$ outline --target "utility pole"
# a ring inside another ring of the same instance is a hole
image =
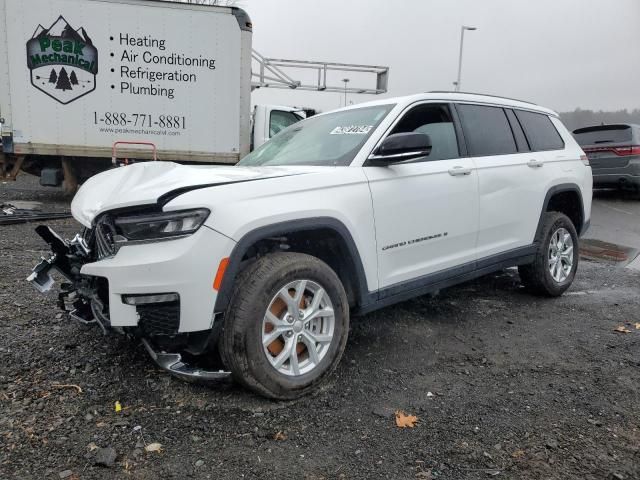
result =
[[[350,81],[350,79],[349,78],[345,78],[341,81],[343,81],[345,85],[344,88],[344,105],[346,108],[347,104],[347,85]]]
[[[461,28],[460,49],[459,54],[458,69],[458,73],[457,80],[458,81],[454,82],[455,86],[455,91],[460,91],[461,84],[461,80],[462,62],[463,55],[464,35],[466,30],[473,31],[477,30],[477,27],[467,26],[462,25]]]

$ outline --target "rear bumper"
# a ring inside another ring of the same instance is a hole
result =
[[[601,174],[594,171],[594,187],[632,187],[636,188],[640,187],[640,175],[635,175],[620,173],[613,173]]]
[[[640,161],[633,158],[627,165],[619,167],[608,168],[593,166],[592,167],[594,186],[636,186],[634,187],[640,186]]]
[[[177,333],[195,332],[212,329],[214,309],[217,293],[212,287],[219,261],[229,254],[235,245],[234,241],[206,227],[202,227],[199,231],[188,237],[180,239],[153,243],[124,246],[112,257],[97,262],[85,264],[81,270],[81,274],[108,279],[108,291],[109,319],[111,327],[138,327],[141,307],[124,303],[122,295],[160,294],[177,293],[179,297],[179,325]]]

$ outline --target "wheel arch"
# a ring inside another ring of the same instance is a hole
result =
[[[313,217],[276,223],[257,228],[245,234],[238,242],[229,256],[229,261],[216,300],[214,312],[221,313],[226,310],[230,302],[234,284],[238,275],[245,265],[247,260],[247,255],[262,242],[269,241],[276,243],[278,239],[297,238],[304,238],[309,234],[322,232],[339,242],[340,255],[332,255],[332,259],[325,258],[321,255],[315,255],[334,269],[343,283],[349,297],[350,303],[361,306],[367,303],[369,299],[366,275],[358,249],[348,228],[340,221],[331,217]],[[287,251],[297,251],[314,255],[313,244],[309,244],[306,249],[296,248]]]
[[[565,214],[571,219],[580,237],[587,229],[589,223],[585,221],[584,205],[581,188],[576,184],[568,183],[553,186],[547,191],[540,215],[535,237],[538,238],[543,226],[545,213],[552,211],[557,211]]]

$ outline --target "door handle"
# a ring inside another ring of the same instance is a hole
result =
[[[533,159],[527,163],[528,168],[529,167],[534,168],[538,168],[543,166],[544,164],[544,162],[539,160]]]
[[[470,175],[473,169],[469,168],[465,168],[461,166],[456,166],[448,170],[449,174],[452,176],[463,176]]]

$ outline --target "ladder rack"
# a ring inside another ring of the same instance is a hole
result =
[[[259,88],[270,88],[293,89],[309,91],[318,91],[361,94],[371,94],[375,95],[387,92],[389,67],[366,65],[308,61],[268,58],[253,49],[252,54],[253,61],[252,72],[252,90]],[[367,76],[371,86],[349,86],[347,80],[344,85],[332,84],[328,77],[328,73],[355,74],[359,77]],[[310,82],[293,79],[297,70],[316,70],[313,76],[316,80]]]

